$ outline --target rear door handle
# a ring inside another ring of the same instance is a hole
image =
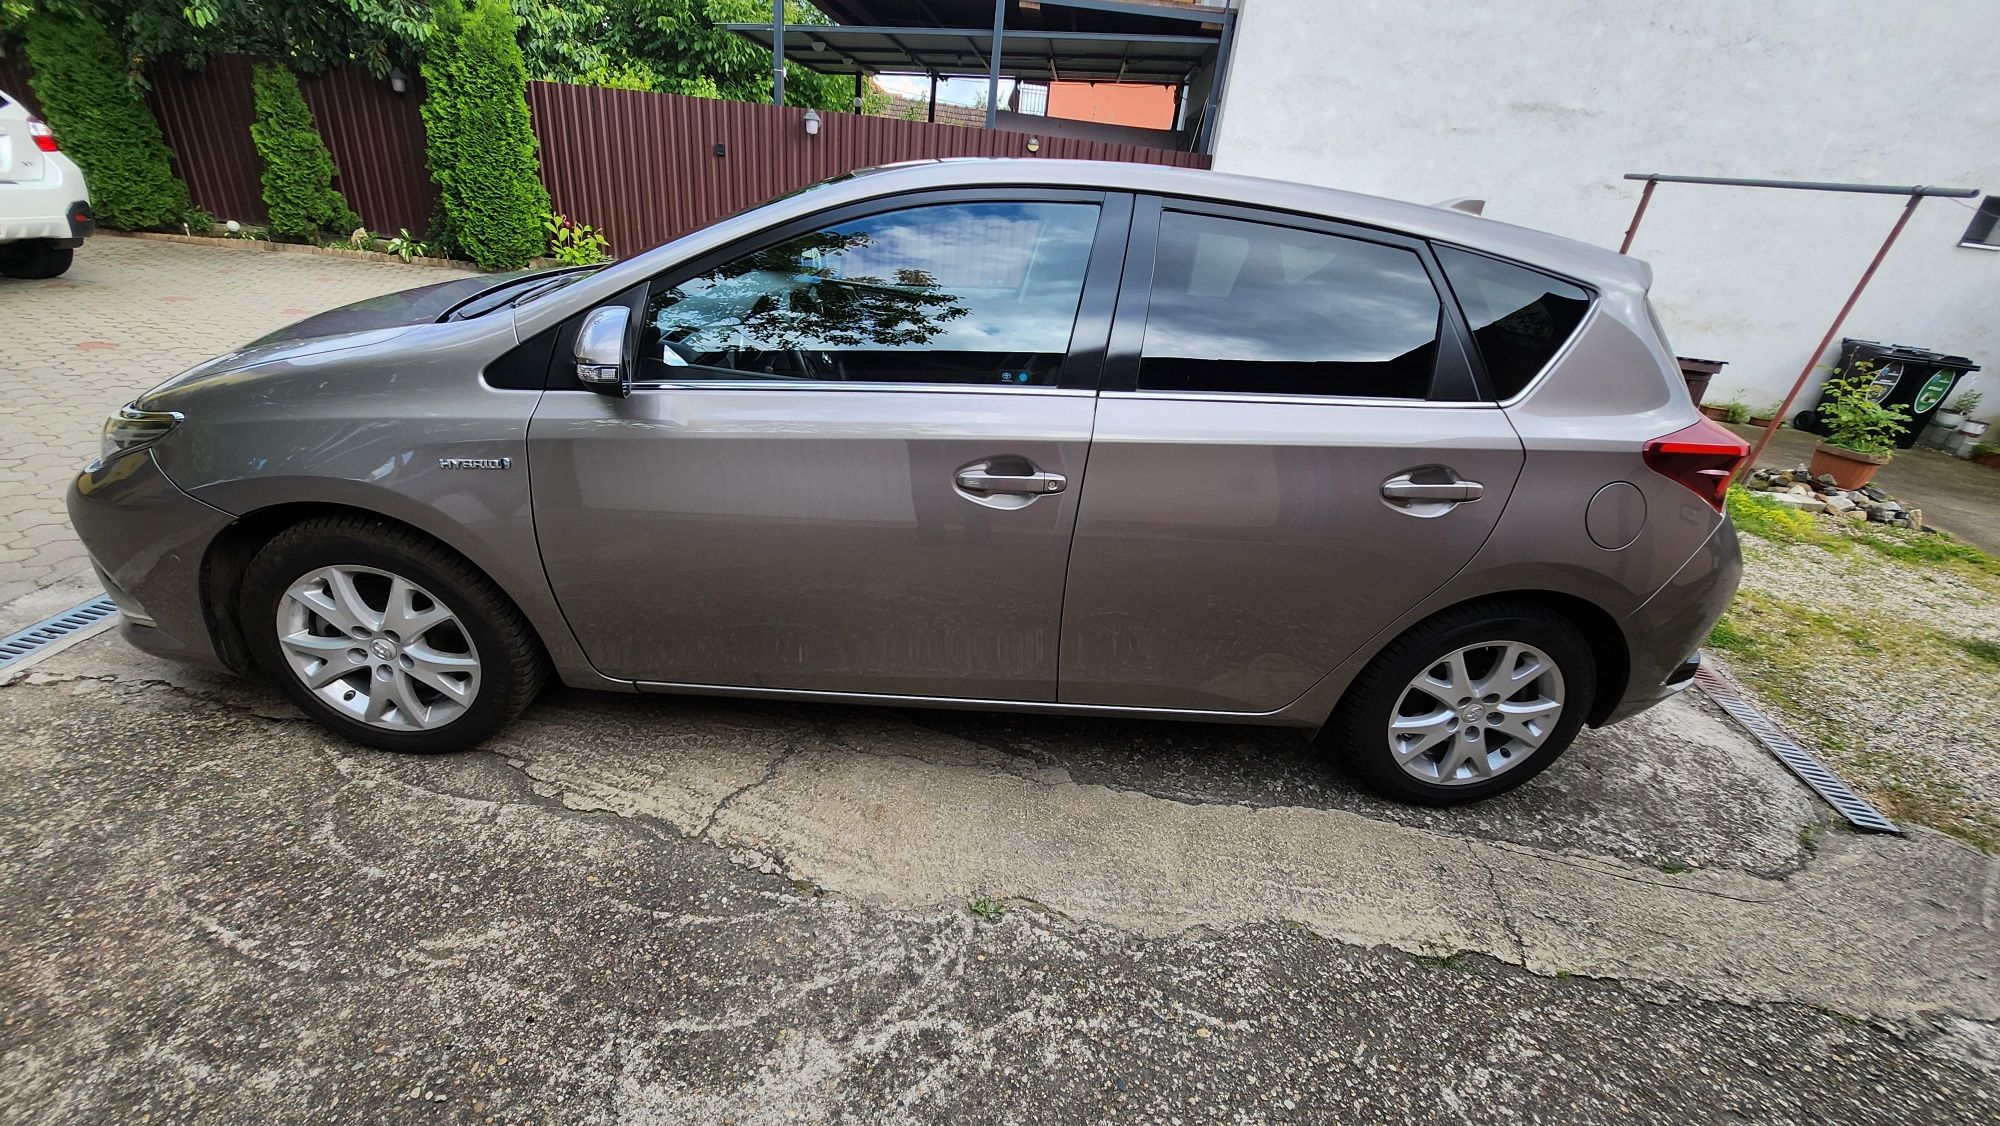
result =
[[[1381,496],[1393,502],[1455,503],[1479,499],[1483,494],[1483,485],[1479,482],[1453,479],[1418,482],[1414,478],[1417,471],[1410,471],[1390,478],[1381,485]],[[1434,469],[1424,475],[1429,477],[1450,476],[1448,469],[1441,475]]]
[[[1063,492],[1067,486],[1067,477],[1061,474],[1038,471],[1023,475],[1006,475],[993,473],[989,462],[978,462],[959,470],[956,476],[957,486],[970,492],[1032,496]]]

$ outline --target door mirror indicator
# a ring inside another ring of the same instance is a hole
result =
[[[628,397],[631,390],[630,358],[627,353],[626,344],[631,312],[626,306],[599,306],[587,315],[577,336],[574,351],[576,379],[587,388],[600,393]]]

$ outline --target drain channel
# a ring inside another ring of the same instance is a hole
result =
[[[1851,790],[1847,784],[1796,742],[1757,707],[1746,699],[1730,681],[1704,665],[1695,672],[1695,684],[1802,781],[1856,828],[1868,831],[1902,835],[1902,830],[1869,803]]]
[[[101,622],[117,613],[116,604],[107,595],[83,603],[14,634],[0,641],[0,672],[29,659],[42,650],[63,638]]]

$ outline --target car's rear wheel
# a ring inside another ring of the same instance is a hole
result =
[[[493,583],[457,553],[413,531],[362,516],[309,519],[278,534],[253,557],[243,581],[240,610],[247,641],[260,668],[300,707],[320,723],[351,739],[377,748],[412,752],[446,752],[476,746],[525,708],[547,681],[546,658],[519,611]]]
[[[0,274],[13,278],[40,279],[56,277],[66,272],[73,263],[74,252],[73,248],[59,248],[42,241],[31,241],[8,245],[0,245]]]
[[[1518,786],[1548,767],[1572,742],[1592,704],[1597,671],[1589,642],[1573,624],[1555,612],[1528,602],[1496,601],[1451,610],[1423,622],[1379,653],[1349,688],[1329,727],[1330,736],[1356,774],[1374,790],[1399,800],[1436,805],[1479,800]]]

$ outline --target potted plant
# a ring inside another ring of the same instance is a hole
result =
[[[1911,417],[1902,405],[1886,406],[1874,401],[1873,363],[1856,363],[1850,372],[1835,372],[1827,382],[1818,412],[1824,428],[1822,440],[1816,444],[1808,469],[1813,477],[1830,474],[1839,488],[1853,490],[1868,483],[1893,454],[1895,440],[1905,429]]]
[[[1939,408],[1931,420],[1933,424],[1951,430],[1957,430],[1966,417],[1976,410],[1983,397],[1980,391],[1970,390],[1961,393],[1950,402]]]
[[[1700,409],[1704,415],[1714,421],[1741,424],[1750,418],[1750,409],[1739,400],[1731,400],[1714,404],[1703,404]]]
[[[1749,425],[1759,428],[1767,428],[1776,416],[1781,407],[1782,403],[1771,403],[1765,406],[1750,409],[1748,421]]]
[[[1973,461],[1993,468],[2000,469],[2000,444],[1992,443],[1981,443],[1974,446],[1971,452]]]

